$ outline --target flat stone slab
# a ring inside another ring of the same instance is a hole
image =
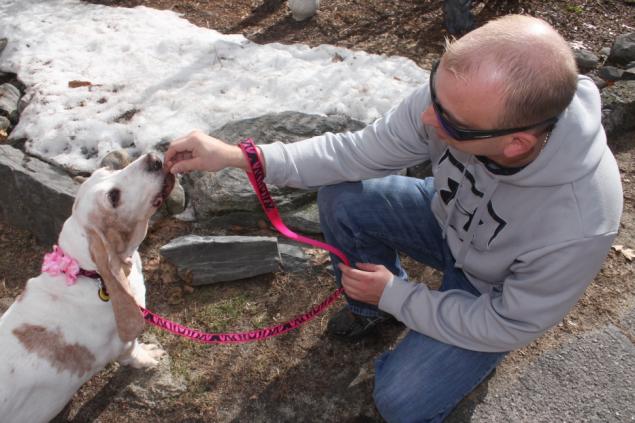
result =
[[[208,236],[188,235],[175,239],[160,248],[160,254],[176,266],[180,274],[186,278],[191,274],[192,285],[200,285],[242,279],[280,270],[280,256],[276,237],[247,236]]]

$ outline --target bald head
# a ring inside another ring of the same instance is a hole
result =
[[[577,84],[577,69],[574,56],[568,44],[556,30],[543,20],[525,15],[508,15],[492,21],[478,28],[456,41],[447,43],[441,65],[457,77],[472,83],[484,84],[499,93],[503,106],[500,112],[500,128],[533,124],[560,114],[572,100]]]

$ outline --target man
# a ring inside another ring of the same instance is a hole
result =
[[[378,410],[388,422],[440,421],[497,366],[507,352],[525,346],[561,320],[599,271],[617,232],[622,208],[622,193],[618,167],[607,145],[601,122],[599,91],[588,77],[578,76],[574,58],[565,40],[547,22],[527,16],[512,15],[490,22],[448,45],[440,62],[432,69],[430,80],[376,122],[356,133],[328,134],[288,145],[277,143],[260,146],[269,183],[301,187],[322,186],[318,198],[322,228],[327,241],[344,251],[355,267],[345,266],[333,257],[337,278],[347,293],[348,308],[334,315],[327,331],[346,338],[360,338],[390,314],[411,329],[402,342],[377,360],[374,398]],[[247,168],[239,149],[196,132],[173,142],[166,155],[167,166],[175,173],[196,169],[216,171],[227,166]],[[409,283],[399,261],[398,251],[444,272],[440,291],[429,290],[424,284]],[[423,180],[387,175],[430,158],[434,177]]]

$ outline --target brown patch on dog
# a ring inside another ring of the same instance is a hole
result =
[[[89,216],[89,220],[95,228],[99,230],[108,241],[110,251],[114,252],[123,259],[123,255],[129,247],[131,243],[138,226],[143,225],[138,221],[118,215],[117,211],[100,205]]]
[[[89,372],[93,367],[95,360],[95,356],[85,347],[79,344],[69,344],[65,343],[63,335],[60,330],[51,331],[44,327],[25,323],[13,330],[13,333],[26,350],[49,362],[59,372],[67,371],[80,377]]]

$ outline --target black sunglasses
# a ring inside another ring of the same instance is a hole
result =
[[[445,131],[453,138],[460,141],[469,140],[476,140],[492,138],[510,134],[527,130],[541,126],[553,126],[559,118],[553,117],[541,122],[535,124],[522,127],[493,130],[478,130],[462,128],[455,125],[447,118],[445,112],[439,103],[436,94],[434,84],[434,76],[438,68],[440,62],[438,59],[433,65],[430,74],[430,79],[429,84],[433,109],[438,120]]]

